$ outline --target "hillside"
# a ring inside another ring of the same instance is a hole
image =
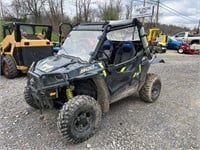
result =
[[[159,24],[158,25],[157,27],[164,31],[166,33],[168,34],[166,35],[173,35],[179,32],[186,31],[191,31],[189,28],[176,26],[174,25]],[[145,23],[145,30],[148,31],[148,28],[155,27],[153,25],[149,23]]]

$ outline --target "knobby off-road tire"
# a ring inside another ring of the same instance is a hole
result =
[[[147,74],[146,80],[145,83],[142,88],[139,92],[140,98],[144,100],[145,102],[149,102],[151,103],[157,100],[160,94],[161,88],[161,81],[158,75],[154,74],[149,74],[151,73]]]
[[[78,95],[71,99],[63,105],[62,109],[60,111],[58,118],[58,123],[57,121],[58,128],[60,132],[67,140],[68,141],[72,143],[79,143],[84,141],[91,137],[96,131],[98,129],[101,119],[102,113],[101,108],[97,101],[93,98],[89,96],[83,95]]]
[[[14,78],[18,76],[18,70],[17,70],[15,62],[13,57],[11,56],[4,56],[3,59],[3,74],[4,74],[6,78],[10,79]]]
[[[3,55],[0,55],[0,75],[3,75]]]
[[[24,98],[26,103],[30,106],[36,109],[39,109],[41,107],[35,103],[35,101],[31,95],[29,90],[26,86],[25,88],[24,93]]]

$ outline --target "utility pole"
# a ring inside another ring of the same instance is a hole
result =
[[[160,0],[158,0],[157,3],[157,7],[156,20],[156,26],[158,26],[159,13],[159,8]]]
[[[146,5],[146,0],[144,0],[143,7],[147,6]],[[142,19],[142,23],[144,26],[144,21],[145,17],[143,17]]]
[[[153,26],[153,22],[154,10],[154,6],[153,4],[152,9],[151,22],[151,28]]]
[[[197,34],[199,34],[200,30],[200,19],[199,22],[197,29]]]

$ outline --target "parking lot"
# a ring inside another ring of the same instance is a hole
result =
[[[41,118],[40,111],[29,107],[24,101],[23,93],[26,82],[26,76],[19,77],[11,80],[6,79],[3,75],[0,78],[0,149],[15,149],[25,149],[52,150],[54,149],[59,150],[66,149],[70,150],[89,149],[103,149],[107,150],[114,149],[148,149],[146,150],[155,149],[175,150],[180,149],[188,150],[191,149],[200,149],[200,65],[200,55],[193,55],[179,54],[174,51],[169,50],[164,54],[159,54],[159,56],[165,60],[165,63],[152,65],[150,71],[160,75],[162,82],[162,90],[159,99],[154,103],[149,104],[141,101],[137,94],[120,101],[111,105],[111,109],[109,113],[103,115],[101,127],[95,135],[88,140],[80,144],[73,145],[66,142],[64,138],[59,133],[57,129],[56,122],[58,110],[48,110],[44,111],[44,118]]]

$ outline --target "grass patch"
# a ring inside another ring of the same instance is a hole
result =
[[[52,32],[52,41],[55,42],[59,41],[59,37],[58,33],[54,32]]]

